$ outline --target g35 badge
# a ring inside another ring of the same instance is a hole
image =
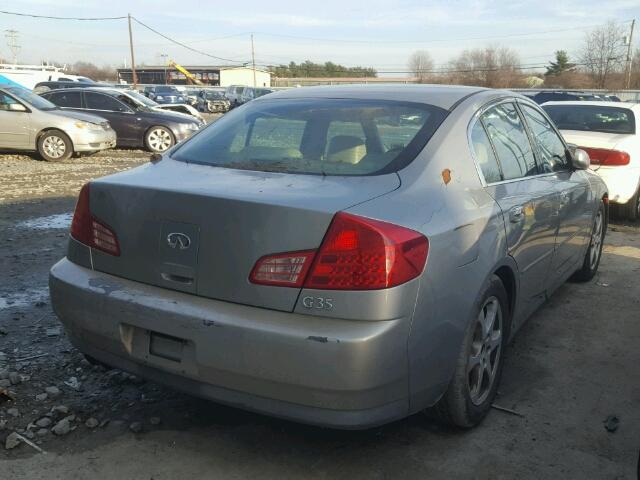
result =
[[[302,298],[302,302],[303,306],[308,309],[329,310],[333,309],[333,299],[329,298],[317,297],[307,296]]]

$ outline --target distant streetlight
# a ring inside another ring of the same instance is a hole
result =
[[[161,53],[159,56],[161,57],[163,66],[164,66],[164,83],[167,84],[168,84],[167,77],[167,62],[168,54],[164,53]]]

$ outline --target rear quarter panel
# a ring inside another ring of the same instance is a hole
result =
[[[472,115],[489,99],[485,93],[468,98],[451,113],[418,157],[408,166],[399,172],[402,184],[399,190],[348,210],[354,213],[396,223],[423,233],[429,240],[429,253],[425,270],[421,276],[407,348],[409,361],[411,412],[415,412],[436,402],[444,392],[452,376],[464,333],[481,289],[499,266],[508,265],[515,270],[515,265],[506,254],[505,230],[501,211],[496,203],[483,187],[470,151],[467,135],[467,128]]]

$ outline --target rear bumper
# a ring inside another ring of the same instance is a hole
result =
[[[637,190],[640,183],[640,168],[629,166],[619,166],[615,167],[601,167],[592,170],[604,180],[608,189],[610,203],[624,204],[628,202]]]
[[[81,267],[64,258],[51,269],[50,288],[53,307],[78,349],[106,363],[191,394],[234,406],[306,423],[339,428],[366,428],[404,417],[409,412],[407,362],[408,319],[370,322],[342,320],[256,308],[207,299],[126,280]],[[159,334],[181,339],[179,354],[166,355],[162,346],[156,347]]]

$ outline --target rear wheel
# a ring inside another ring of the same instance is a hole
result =
[[[37,148],[40,155],[44,160],[51,162],[59,162],[67,160],[73,153],[73,144],[67,135],[61,131],[57,130],[50,130],[40,135],[37,144]]]
[[[474,317],[469,323],[459,355],[455,373],[446,392],[433,410],[437,417],[453,426],[468,428],[475,426],[485,417],[490,409],[496,394],[502,371],[503,352],[509,332],[509,305],[506,291],[500,279],[494,275],[480,296],[474,311]]]
[[[147,132],[145,136],[145,146],[151,151],[155,153],[162,153],[174,145],[175,141],[173,134],[168,128],[161,126],[152,126]]]
[[[571,278],[576,281],[583,282],[591,280],[595,275],[599,267],[606,229],[605,211],[604,206],[601,201],[598,211],[595,216],[590,239],[590,243],[584,258],[582,266]]]

